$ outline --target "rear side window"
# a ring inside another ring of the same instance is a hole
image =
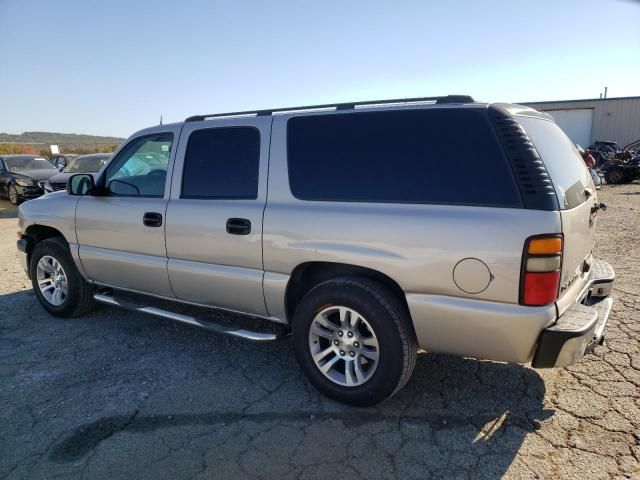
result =
[[[257,199],[260,149],[260,135],[258,130],[252,127],[230,127],[226,128],[205,129],[194,131],[189,138],[186,151],[183,175],[182,192],[181,198],[212,199]]]
[[[573,143],[556,123],[547,120],[530,117],[523,117],[517,116],[517,120],[525,130],[541,157],[552,180],[561,209],[571,209],[581,204],[587,199],[586,188],[590,186],[592,181],[584,161]]]
[[[293,117],[288,122],[288,154],[290,186],[293,194],[299,199],[310,200],[403,203],[424,203],[520,207],[521,200],[511,172],[485,111],[447,108],[443,109],[401,110],[382,112],[369,112]]]

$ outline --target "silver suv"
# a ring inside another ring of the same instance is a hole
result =
[[[519,105],[475,103],[470,97],[452,96],[196,116],[179,123],[148,128],[129,137],[95,178],[85,174],[72,176],[66,190],[21,205],[19,250],[40,304],[54,316],[73,317],[89,311],[96,301],[148,313],[259,342],[292,335],[297,359],[311,383],[326,395],[348,404],[369,405],[385,400],[401,389],[411,377],[418,349],[510,362],[531,362],[536,369],[573,364],[602,341],[612,302],[609,295],[615,275],[609,264],[592,256],[595,220],[600,209],[592,179],[574,145],[548,115]],[[221,318],[211,308],[245,314]]]

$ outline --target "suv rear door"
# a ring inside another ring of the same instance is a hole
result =
[[[235,310],[257,315],[267,315],[263,294],[262,221],[266,200],[267,169],[271,126],[271,117],[221,119],[210,121],[187,122],[183,127],[172,184],[171,196],[167,210],[166,237],[169,279],[176,297],[185,301]]]
[[[560,128],[552,121],[534,117],[516,116],[517,120],[524,129],[535,146],[543,161],[552,180],[560,208],[564,246],[558,305],[561,314],[576,300],[576,296],[582,289],[588,280],[588,273],[594,241],[596,212],[592,210],[596,202],[596,190],[588,170],[574,144]]]

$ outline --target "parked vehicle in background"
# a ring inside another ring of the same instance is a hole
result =
[[[43,185],[45,193],[49,193],[60,190],[65,190],[69,177],[74,174],[81,173],[94,174],[98,172],[107,161],[111,154],[99,153],[91,154],[79,156],[71,160],[68,166],[61,172],[49,178]]]
[[[623,161],[622,159],[615,158],[608,161],[601,167],[600,171],[608,184],[620,184],[629,183],[637,179],[640,179],[640,155],[636,155]]]
[[[597,163],[593,168],[598,168],[610,159],[614,157],[616,153],[617,153],[623,150],[616,142],[610,141],[596,141],[590,145],[587,149],[592,155]]]
[[[37,299],[48,312],[59,317],[76,317],[90,310],[96,301],[148,313],[253,341],[275,340],[291,333],[296,359],[312,384],[329,397],[354,405],[372,405],[397,393],[411,377],[419,347],[431,351],[510,362],[531,362],[536,369],[564,366],[577,362],[603,340],[613,300],[609,296],[615,275],[609,264],[592,256],[599,205],[587,167],[575,147],[549,115],[519,105],[477,103],[464,95],[193,116],[181,123],[156,126],[133,134],[117,151],[98,175],[76,174],[69,179],[67,192],[55,192],[21,206],[19,214],[21,262],[31,279]],[[253,324],[220,324],[208,309],[221,308],[261,319]]]
[[[588,150],[598,151],[608,155],[610,154],[614,154],[623,150],[616,142],[610,141],[596,141],[589,146]]]
[[[42,157],[30,155],[2,155],[0,158],[0,195],[4,198],[8,198],[12,204],[17,205],[24,200],[38,197],[44,193],[42,187],[41,182],[56,174],[57,170],[49,161]]]
[[[595,170],[596,162],[594,157],[591,152],[584,149],[579,145],[576,144],[576,148],[577,148],[585,163],[589,170],[596,189],[601,189],[602,181],[599,175]]]
[[[74,154],[66,154],[64,155],[60,154],[56,154],[51,157],[49,161],[60,171],[64,170],[71,161],[80,155]]]

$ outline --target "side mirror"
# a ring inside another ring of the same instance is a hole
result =
[[[95,185],[93,176],[89,174],[75,174],[70,177],[67,183],[67,193],[70,195],[86,195],[90,193],[95,190]]]

